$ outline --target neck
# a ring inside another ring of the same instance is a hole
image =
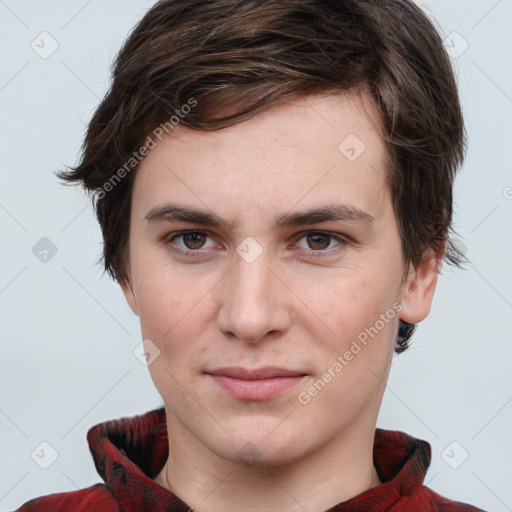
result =
[[[260,465],[250,467],[218,457],[195,439],[190,439],[190,433],[178,432],[168,423],[170,454],[164,467],[155,481],[172,492],[198,512],[265,511],[276,512],[285,510],[291,512],[322,512],[367,490],[375,487],[381,483],[373,464],[373,441],[375,426],[371,429],[354,428],[299,460],[287,464],[270,466]],[[172,439],[180,439],[180,443],[173,443]]]

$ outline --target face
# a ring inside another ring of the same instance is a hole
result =
[[[353,432],[373,432],[391,361],[399,318],[416,323],[428,314],[437,275],[433,257],[414,270],[404,269],[399,231],[387,182],[386,149],[366,96],[314,95],[282,104],[237,125],[219,131],[201,132],[178,126],[149,152],[138,168],[133,190],[129,244],[129,281],[121,284],[132,310],[140,317],[142,334],[150,357],[150,374],[166,405],[169,433],[208,457],[273,465],[292,462],[325,448]]]

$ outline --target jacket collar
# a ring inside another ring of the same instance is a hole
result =
[[[96,469],[124,512],[157,512],[161,511],[190,512],[190,507],[174,494],[161,486],[152,479],[163,469],[169,451],[165,411],[163,407],[141,415],[113,420],[98,424],[88,431],[87,438]],[[416,488],[421,488],[431,457],[431,449],[428,442],[414,438],[406,433],[376,428],[375,434],[373,457],[375,466],[382,484],[366,491],[351,499],[335,506],[325,512],[352,512],[363,510],[378,512],[389,510],[400,498],[412,494]]]

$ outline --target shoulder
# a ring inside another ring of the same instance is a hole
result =
[[[14,512],[42,512],[46,511],[59,512],[83,512],[87,511],[108,512],[120,512],[120,508],[118,503],[104,484],[99,483],[87,488],[69,492],[57,493],[39,497],[30,500],[24,504]]]
[[[391,509],[394,512],[407,512],[411,510],[418,512],[486,512],[481,509],[466,503],[454,501],[446,498],[433,491],[427,487],[423,486],[409,496],[398,501]]]

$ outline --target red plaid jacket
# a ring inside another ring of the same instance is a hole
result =
[[[17,512],[82,512],[86,511],[107,512],[188,512],[192,509],[173,493],[156,483],[153,479],[162,468],[167,458],[168,444],[165,410],[161,408],[142,415],[110,421],[94,426],[88,431],[87,438],[97,471],[104,481],[87,488],[75,491],[58,493],[32,499],[19,508]],[[430,463],[431,451],[430,444],[401,432],[376,428],[374,444],[374,463],[382,484],[347,501],[338,504],[325,512],[406,512],[440,511],[447,512],[482,512],[482,510],[466,504],[446,499],[423,485],[425,474]]]

